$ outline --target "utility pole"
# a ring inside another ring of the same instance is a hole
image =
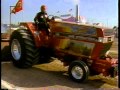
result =
[[[10,27],[9,25],[10,32],[10,36],[11,34],[11,12],[13,7],[16,7],[14,6],[10,6]]]

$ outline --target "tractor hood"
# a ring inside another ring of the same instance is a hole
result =
[[[102,37],[112,35],[114,35],[114,30],[110,28],[104,27],[99,26],[95,25],[84,24],[72,22],[60,21],[54,21],[50,23],[50,25],[52,32],[61,32],[68,33],[77,34],[88,35],[98,37]]]

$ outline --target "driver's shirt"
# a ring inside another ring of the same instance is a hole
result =
[[[34,19],[35,23],[37,21],[40,23],[47,23],[49,21],[48,16],[46,12],[40,12],[38,13],[37,13],[36,17]]]

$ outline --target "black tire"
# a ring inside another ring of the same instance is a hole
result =
[[[113,78],[118,75],[118,67],[116,65],[115,67],[111,67],[109,70],[110,76]]]
[[[73,61],[70,65],[68,71],[69,76],[73,81],[81,83],[82,82],[86,81],[88,79],[89,73],[89,68],[88,67],[83,61],[77,60],[78,61]],[[79,70],[79,71],[78,70],[76,71],[73,70],[78,68]],[[81,73],[78,72],[80,71],[81,69],[82,72]],[[79,74],[78,73],[80,74],[77,76],[75,76],[75,75]],[[79,75],[81,74],[81,76]],[[74,74],[73,75],[73,73],[74,73]]]
[[[27,68],[31,67],[35,64],[38,63],[40,57],[39,53],[39,49],[37,48],[36,48],[33,37],[29,30],[23,29],[25,30],[17,30],[12,33],[10,40],[10,47],[12,59],[13,64],[17,67],[20,68]],[[18,51],[18,53],[17,50],[16,51],[15,53],[15,47],[14,45],[16,44]],[[17,53],[15,56],[15,54],[17,51],[18,55],[17,57]]]

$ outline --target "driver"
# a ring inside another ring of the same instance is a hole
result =
[[[46,6],[44,5],[42,5],[40,9],[41,9],[41,12],[38,12],[35,17],[34,20],[36,27],[37,25],[38,30],[45,30],[47,34],[48,35],[49,35],[50,29],[48,28],[50,28],[48,23],[50,22],[50,18],[49,20],[47,13],[46,12]]]

